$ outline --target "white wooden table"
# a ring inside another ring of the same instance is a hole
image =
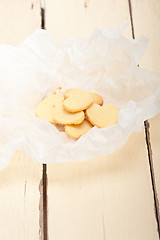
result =
[[[145,129],[140,133],[132,134],[125,146],[110,156],[93,159],[82,163],[70,162],[43,166],[33,161],[22,153],[18,152],[12,157],[9,167],[0,173],[0,240],[34,240],[38,239],[47,240],[141,240],[159,240],[160,213],[158,203],[160,196],[160,150],[159,146],[160,136],[159,126],[160,122],[160,114],[149,121],[150,127],[146,129],[150,136],[147,141],[151,149],[148,153],[145,137]],[[156,0],[120,0],[45,0],[45,28],[51,31],[53,39],[61,41],[74,35],[81,37],[88,35],[97,27],[104,27],[114,25],[123,25],[128,21],[129,25],[124,34],[129,38],[136,37],[143,34],[149,38],[149,46],[140,64],[141,67],[160,72],[160,2]],[[39,0],[5,0],[0,2],[0,43],[18,45],[31,33],[42,26],[41,5]]]

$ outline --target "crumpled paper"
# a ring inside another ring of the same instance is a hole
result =
[[[112,28],[96,29],[88,38],[80,39],[74,37],[64,42],[53,42],[50,33],[44,30],[38,30],[26,39],[19,47],[15,47],[4,45],[0,45],[0,144],[0,169],[4,168],[8,163],[11,157],[16,150],[22,151],[35,161],[43,163],[50,163],[72,161],[81,161],[93,158],[100,155],[107,155],[112,153],[124,145],[132,132],[142,131],[143,121],[155,116],[160,110],[160,74],[137,67],[143,55],[147,45],[147,39],[142,36],[134,40],[126,39],[123,35],[123,28],[117,27],[110,27]],[[79,88],[88,91],[95,91],[104,97],[104,103],[111,103],[116,105],[119,111],[119,116],[118,123],[107,128],[100,128],[94,127],[86,134],[76,141],[70,138],[63,132],[59,132],[55,126],[44,120],[40,119],[35,116],[35,111],[37,106],[42,100],[46,96],[56,91],[58,87],[62,87],[62,92],[69,88]]]

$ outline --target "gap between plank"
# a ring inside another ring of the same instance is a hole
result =
[[[45,164],[41,165],[43,166],[42,178],[39,185],[40,198],[39,205],[39,214],[40,212],[39,223],[40,227],[39,230],[39,234],[40,240],[48,240],[48,206],[47,201],[48,203],[47,194],[47,165]]]
[[[47,172],[47,164],[43,164],[42,167],[43,165],[42,179],[41,179],[39,188],[40,194],[40,201],[39,205],[40,215],[40,239],[43,240],[48,240],[48,204],[47,189],[48,185]],[[41,0],[41,29],[45,29],[45,15],[44,0]]]
[[[45,8],[43,7],[41,7],[41,29],[45,29]]]
[[[41,240],[48,240],[48,205],[47,190],[47,165],[45,164],[43,164],[43,172],[42,176],[43,188],[43,210],[42,208],[43,214],[43,220],[42,218],[43,224],[43,239]]]
[[[150,169],[150,173],[152,186],[154,201],[155,215],[157,223],[157,229],[159,237],[160,240],[160,224],[159,207],[159,203],[157,195],[156,185],[154,171],[154,166],[153,162],[152,151],[150,137],[150,132],[149,130],[150,126],[148,120],[146,120],[145,122],[144,120],[145,134],[146,142],[148,154],[149,165]],[[132,35],[132,38],[135,39],[135,34],[133,20],[132,7],[131,0],[128,0],[129,8],[130,19]]]
[[[150,126],[148,121],[147,119],[144,123],[145,129],[146,142],[147,146],[148,154],[149,163],[151,176],[152,186],[154,199],[155,211],[156,218],[158,231],[159,237],[160,240],[160,226],[159,209],[159,203],[157,193],[155,179],[154,170],[153,161],[151,145],[150,138],[150,132],[149,130]]]

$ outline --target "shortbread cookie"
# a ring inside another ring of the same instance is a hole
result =
[[[80,137],[88,132],[93,126],[89,121],[85,119],[83,122],[77,125],[66,125],[65,127],[65,131],[71,138],[76,139],[80,138]]]
[[[78,112],[86,109],[93,103],[93,99],[91,95],[87,92],[83,90],[79,89],[69,89],[64,93],[64,97],[67,99],[64,102],[64,109],[68,111],[69,112]]]
[[[52,115],[54,119],[55,122],[59,124],[65,124],[63,125],[70,124],[78,124],[80,123],[84,120],[85,116],[83,111],[75,113],[72,113],[65,110],[63,106],[63,103],[60,104],[55,106],[56,107],[52,109]]]
[[[93,92],[89,92],[89,93],[92,97],[93,99],[93,103],[95,103],[99,105],[103,105],[103,100],[102,96],[101,96],[98,94]]]
[[[100,105],[93,103],[86,111],[86,115],[88,119],[91,123],[92,124],[100,128],[107,127],[116,123],[117,123],[118,119],[118,111],[116,107],[112,104],[106,104],[102,106],[98,106]]]
[[[56,95],[50,95],[45,98],[38,106],[36,110],[36,116],[43,119],[47,120],[52,123],[54,123],[54,118],[52,114],[52,109],[58,104],[62,103],[64,100],[64,99],[63,95],[59,94],[54,94]]]

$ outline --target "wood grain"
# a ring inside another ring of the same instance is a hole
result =
[[[157,226],[154,211],[154,204],[148,159],[144,132],[132,135],[127,143],[122,149],[107,157],[102,157],[81,163],[76,162],[56,164],[48,167],[48,182],[49,238],[57,240],[62,239],[95,240],[100,239],[139,240],[143,239],[148,240],[153,239],[158,240]],[[88,36],[95,28],[114,25],[122,25],[131,20],[129,14],[128,1],[120,1],[116,0],[112,1],[106,0],[100,1],[94,0],[86,1],[76,0],[62,1],[55,0],[54,2],[50,0],[46,0],[46,28],[51,31],[54,39],[61,41],[67,39],[73,35],[80,37]],[[126,36],[132,37],[131,29],[126,29]]]
[[[0,239],[7,240],[11,239],[14,240],[20,239],[27,240],[36,240],[40,239],[39,210],[39,202],[40,196],[39,189],[39,185],[42,173],[42,165],[34,162],[21,153],[17,151],[11,160],[10,166],[0,173]],[[0,25],[0,44],[5,44],[18,45],[30,34],[37,28],[40,28],[41,23],[40,14],[40,5],[38,0],[30,0],[26,1],[14,0],[6,0],[4,1],[0,1],[0,14],[1,18]]]
[[[160,2],[156,0],[150,0],[142,1],[134,0],[136,1],[132,1],[132,11],[134,26],[135,36],[143,35],[147,37],[149,41],[148,47],[142,60],[140,63],[140,66],[149,70],[154,71],[160,72],[160,16]],[[160,134],[159,128],[160,122],[160,114],[157,115],[157,116],[149,121],[150,125],[150,136],[152,152],[153,164],[153,168],[155,178],[157,195],[158,195],[158,199],[160,202],[160,148],[159,150]],[[159,219],[160,217],[160,208],[159,210]]]

